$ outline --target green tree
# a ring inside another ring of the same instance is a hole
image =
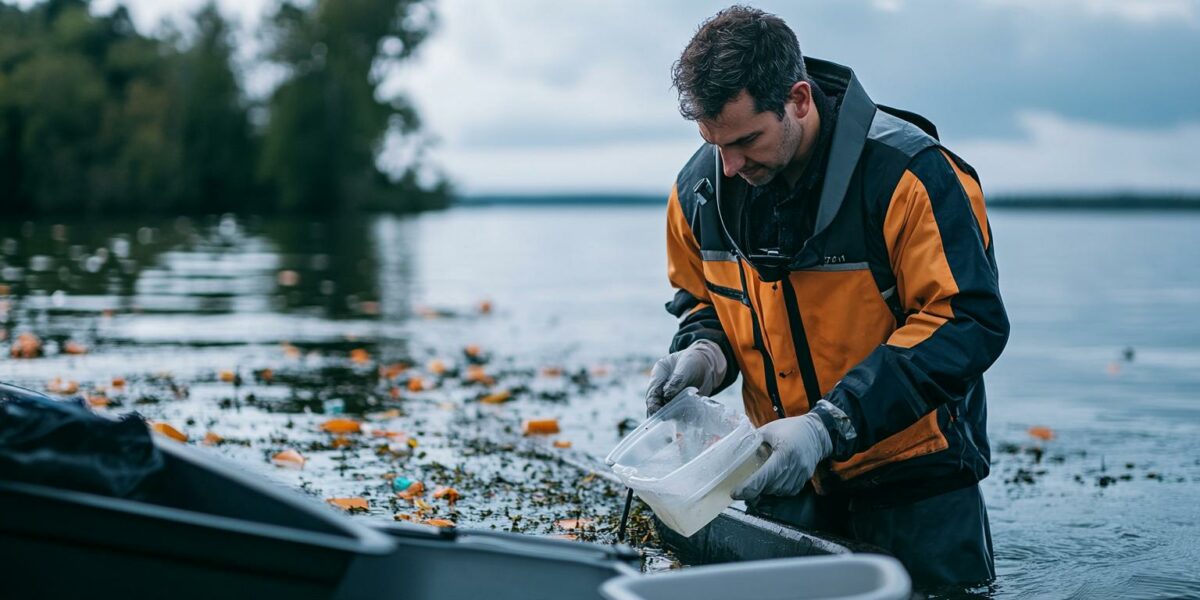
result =
[[[180,54],[175,76],[176,108],[178,112],[178,129],[185,163],[182,172],[183,186],[179,203],[182,210],[189,212],[215,212],[262,206],[261,197],[264,192],[253,187],[253,177],[256,149],[248,119],[246,103],[233,67],[233,51],[230,26],[211,1],[194,15],[195,33],[190,43]]]
[[[393,179],[381,173],[375,161],[386,134],[414,135],[420,124],[415,111],[403,95],[384,96],[378,86],[391,64],[407,59],[426,38],[433,24],[433,13],[428,3],[420,0],[317,0],[310,9],[285,1],[274,15],[271,59],[286,68],[289,74],[270,99],[270,119],[265,135],[260,175],[277,189],[280,206],[285,211],[347,211],[364,207],[412,210],[442,203],[448,190],[444,183],[427,190],[418,184],[417,165]]]

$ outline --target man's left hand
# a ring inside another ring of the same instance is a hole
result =
[[[801,416],[779,419],[766,424],[760,429],[763,439],[772,449],[772,453],[764,465],[732,492],[733,499],[744,500],[754,499],[763,494],[782,496],[797,495],[812,476],[819,462],[829,456],[832,450],[832,444],[829,433],[821,419],[817,414],[811,412]]]

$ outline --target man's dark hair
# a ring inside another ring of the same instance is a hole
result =
[[[688,120],[712,119],[718,116],[726,104],[745,89],[754,100],[757,112],[770,110],[783,117],[785,103],[791,88],[796,82],[808,79],[797,37],[781,18],[752,7],[736,5],[720,11],[702,24],[672,68],[673,86],[678,90],[681,114]]]

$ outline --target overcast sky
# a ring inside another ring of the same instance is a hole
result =
[[[920,112],[938,124],[944,142],[978,168],[987,192],[1094,191],[1200,191],[1200,0],[984,0],[972,3],[892,0],[752,3],[782,16],[797,33],[804,53],[851,66],[875,101]],[[467,193],[625,192],[666,193],[681,165],[701,142],[694,125],[679,117],[668,69],[701,21],[727,3],[702,1],[655,1],[440,0],[438,30],[412,64],[393,74],[388,83],[412,95],[437,146],[432,157]],[[143,31],[165,16],[182,14],[200,4],[199,0],[134,0],[128,3]],[[269,0],[221,0],[222,7],[248,30],[275,4]],[[115,2],[96,2],[101,12]],[[401,159],[389,153],[383,163]]]

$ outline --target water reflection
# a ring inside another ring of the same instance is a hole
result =
[[[0,291],[6,300],[0,307],[6,330],[26,328],[51,337],[95,336],[98,321],[125,314],[202,317],[223,315],[267,313],[333,319],[403,319],[412,313],[412,228],[409,220],[396,218],[317,221],[296,219],[225,218],[124,221],[25,222],[0,224]],[[187,328],[180,328],[180,343],[188,342]]]

